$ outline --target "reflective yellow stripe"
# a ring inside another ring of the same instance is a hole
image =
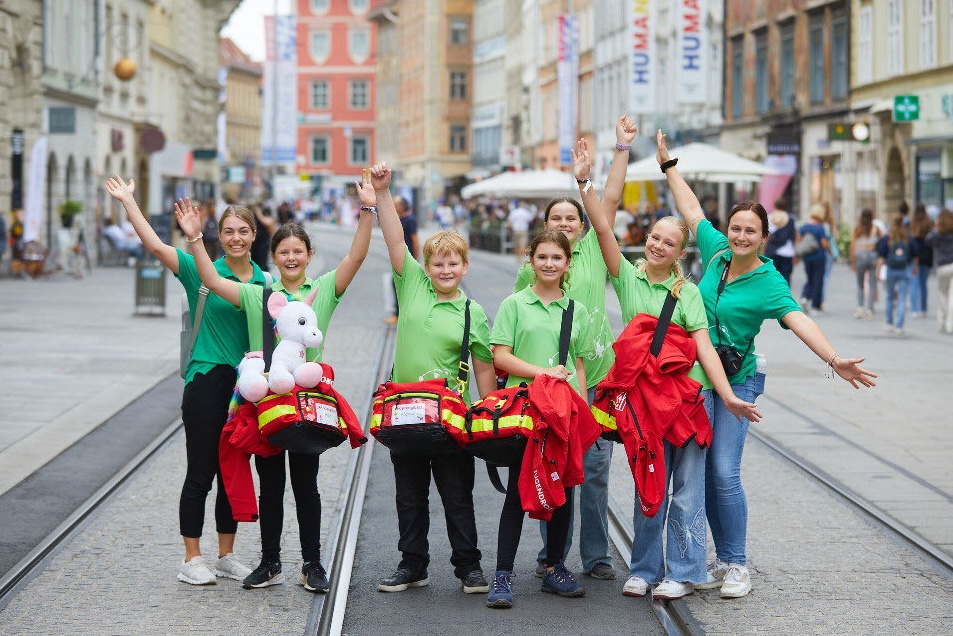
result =
[[[512,415],[499,417],[498,429],[513,428],[521,428],[527,431],[533,430],[534,426],[534,422],[532,418],[526,415]],[[493,432],[494,424],[492,416],[488,417],[473,417],[471,425],[471,433]]]
[[[597,423],[604,428],[613,430],[617,430],[617,425],[616,418],[603,410],[596,407],[591,407],[591,411]]]
[[[296,409],[294,405],[288,404],[277,404],[264,411],[259,411],[258,421],[260,430],[276,419],[283,416],[290,415],[296,415]]]

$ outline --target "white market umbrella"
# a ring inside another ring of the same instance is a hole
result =
[[[462,188],[461,195],[465,200],[480,196],[530,199],[547,198],[562,196],[573,196],[578,198],[578,186],[572,173],[551,169],[538,170],[509,171],[476,182]]]
[[[762,176],[779,174],[778,172],[762,164],[707,144],[695,142],[673,149],[669,153],[672,158],[679,158],[678,170],[686,180],[693,181],[725,182],[746,181],[760,181]],[[664,178],[654,154],[627,166],[626,181],[662,181]]]

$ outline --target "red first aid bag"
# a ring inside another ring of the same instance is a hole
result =
[[[467,409],[462,397],[449,388],[446,379],[434,379],[410,383],[400,383],[386,382],[378,387],[373,396],[373,410],[370,431],[379,442],[395,453],[429,455],[440,455],[459,452]]]
[[[467,451],[489,463],[504,466],[518,466],[522,461],[527,440],[534,427],[528,389],[524,383],[520,385],[494,391],[473,403],[467,413],[464,431],[463,442]]]

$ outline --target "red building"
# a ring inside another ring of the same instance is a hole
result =
[[[297,93],[299,119],[297,131],[298,174],[311,176],[312,180],[319,183],[323,192],[342,190],[359,176],[361,168],[373,162],[375,144],[376,34],[376,25],[367,19],[371,0],[297,0]]]

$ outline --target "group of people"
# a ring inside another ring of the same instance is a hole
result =
[[[674,488],[656,517],[645,517],[637,503],[633,513],[634,537],[624,596],[644,596],[653,585],[656,598],[678,598],[702,587],[720,587],[723,598],[743,597],[751,589],[746,550],[747,505],[740,479],[740,465],[748,424],[761,418],[755,402],[764,389],[765,367],[753,344],[764,320],[773,319],[794,332],[831,370],[854,386],[874,386],[874,374],[860,367],[863,358],[842,358],[794,299],[783,276],[761,252],[770,230],[767,212],[758,203],[740,202],[727,216],[727,236],[715,230],[667,152],[664,133],[657,132],[658,158],[682,220],[668,215],[657,220],[647,234],[645,259],[634,265],[622,257],[612,229],[636,125],[624,114],[616,124],[616,150],[601,201],[589,178],[591,163],[587,141],[581,139],[571,155],[581,201],[558,197],[545,208],[543,229],[529,242],[528,261],[518,271],[513,294],[502,301],[491,331],[484,309],[459,287],[470,266],[467,242],[454,230],[437,232],[422,244],[422,265],[409,248],[391,188],[391,168],[383,163],[368,168],[356,185],[361,204],[360,218],[349,251],[335,269],[314,280],[304,274],[313,252],[308,234],[295,222],[280,225],[270,239],[271,256],[280,276],[270,288],[298,301],[319,290],[313,302],[320,329],[327,334],[331,316],[368,253],[374,218],[378,219],[392,266],[399,311],[393,382],[407,383],[433,377],[455,378],[461,365],[461,341],[467,332],[474,391],[482,397],[497,387],[497,369],[507,373],[507,387],[540,378],[566,383],[589,405],[616,361],[606,306],[606,279],[618,294],[626,321],[644,314],[657,319],[669,295],[676,301],[670,322],[686,332],[697,350],[697,361],[688,375],[698,385],[713,432],[709,449],[690,441],[681,448],[665,441],[666,477]],[[236,527],[222,484],[216,453],[239,363],[245,353],[261,347],[263,287],[270,282],[249,255],[260,226],[247,208],[230,205],[216,223],[224,255],[213,262],[203,245],[203,215],[185,199],[174,207],[192,254],[162,243],[136,205],[133,184],[114,176],[105,189],[123,205],[144,246],[183,283],[193,315],[202,284],[211,290],[186,376],[182,405],[188,463],[178,511],[185,552],[177,578],[194,585],[211,584],[220,576],[240,579],[248,590],[283,582],[280,545],[287,460],[296,504],[302,557],[301,582],[308,591],[325,592],[330,587],[320,554],[321,499],[316,484],[318,457],[288,452],[255,461],[260,483],[261,562],[253,571],[233,556]],[[474,457],[462,451],[450,457],[392,453],[400,560],[394,572],[378,582],[380,592],[397,592],[429,584],[429,488],[432,475],[443,503],[451,549],[450,561],[465,593],[485,593],[488,608],[513,606],[514,569],[524,516],[517,487],[521,467],[511,467],[499,523],[493,577],[483,575],[473,505]],[[535,570],[544,592],[575,598],[587,592],[565,564],[571,545],[576,489],[580,519],[579,550],[584,574],[597,579],[616,579],[608,548],[608,475],[614,443],[600,438],[578,458],[585,476],[580,488],[565,488],[565,501],[541,527],[541,545]],[[206,563],[200,549],[206,497],[217,478],[218,559]],[[684,276],[678,263],[692,232],[697,239],[705,272],[697,286]],[[566,361],[558,359],[564,313],[572,307]],[[706,516],[717,558],[706,564]],[[321,348],[308,352],[308,360],[322,361]],[[584,234],[587,214],[594,230]],[[470,403],[469,385],[461,396]]]

